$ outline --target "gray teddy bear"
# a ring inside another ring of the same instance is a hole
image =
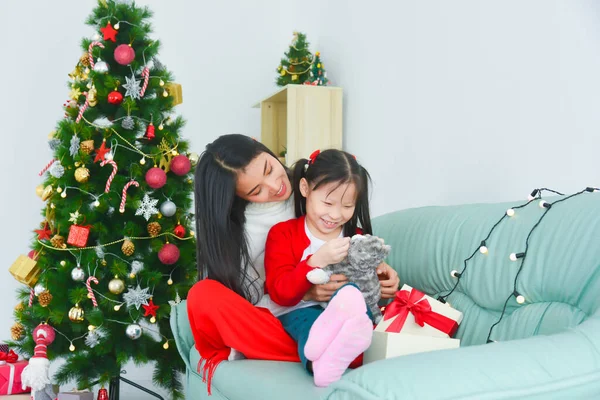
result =
[[[363,294],[367,306],[371,311],[375,324],[380,322],[382,315],[378,305],[381,295],[380,285],[376,270],[377,266],[387,257],[391,249],[390,245],[385,245],[383,239],[374,236],[368,235],[354,235],[351,239],[347,257],[340,263],[329,265],[322,269],[318,268],[311,271],[307,274],[307,279],[314,284],[323,284],[329,282],[331,274],[343,274],[348,278],[349,282],[356,284]]]

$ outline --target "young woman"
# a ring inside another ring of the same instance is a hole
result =
[[[234,134],[221,136],[207,146],[196,167],[195,178],[195,203],[199,282],[189,291],[187,300],[188,313],[196,347],[204,364],[204,376],[210,392],[210,381],[217,365],[222,361],[236,358],[240,353],[247,358],[299,362],[297,344],[286,332],[277,317],[283,309],[264,295],[264,253],[267,234],[273,225],[295,217],[291,183],[287,170],[269,149],[259,142],[244,135]],[[343,275],[332,276],[332,282],[324,285],[313,285],[304,296],[305,300],[329,301],[332,295],[348,281]],[[399,285],[397,273],[384,262],[379,268],[383,298],[392,298]]]

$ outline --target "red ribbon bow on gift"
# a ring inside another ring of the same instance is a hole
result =
[[[8,353],[4,352],[0,352],[0,361],[5,361],[9,363],[14,363],[18,361],[18,356],[11,348]]]
[[[450,337],[454,335],[458,327],[457,322],[445,316],[432,311],[431,305],[423,293],[413,288],[410,292],[407,290],[397,291],[392,303],[385,308],[384,321],[396,317],[395,319],[386,330],[386,332],[400,333],[409,313],[412,313],[417,324],[422,327],[426,324],[449,335]]]

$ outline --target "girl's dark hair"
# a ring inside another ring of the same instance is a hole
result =
[[[295,208],[296,217],[299,217],[306,214],[306,200],[300,192],[300,178],[305,178],[312,189],[316,189],[322,185],[333,183],[340,185],[354,182],[357,192],[356,207],[353,216],[344,226],[344,236],[353,236],[356,232],[357,227],[361,227],[364,234],[372,234],[372,229],[369,208],[369,191],[370,175],[356,160],[354,156],[342,150],[330,149],[322,152],[315,157],[308,166],[308,159],[298,160],[293,168],[293,177]]]
[[[250,293],[254,285],[249,285],[249,270],[254,268],[249,255],[249,248],[244,229],[245,219],[245,210],[248,202],[236,195],[237,173],[243,171],[253,159],[262,153],[267,153],[277,158],[265,145],[247,136],[240,134],[230,134],[221,136],[213,142],[207,145],[199,160],[195,170],[195,210],[197,238],[197,264],[199,279],[207,278],[215,280],[250,301],[259,298],[259,293]]]

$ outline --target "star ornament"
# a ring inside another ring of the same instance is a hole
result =
[[[70,213],[70,217],[69,222],[72,222],[73,224],[77,224],[78,220],[80,216],[79,212],[77,211],[74,213]]]
[[[74,86],[70,92],[69,97],[74,100],[78,100],[78,99],[81,95],[82,94],[79,88],[75,87]]]
[[[149,316],[156,317],[156,312],[159,308],[159,306],[155,305],[153,302],[152,297],[146,305],[141,306],[143,307],[145,311],[144,315],[145,317]]]
[[[142,305],[149,305],[148,300],[152,298],[152,295],[148,293],[149,288],[141,289],[139,283],[135,289],[130,287],[127,292],[123,295],[123,299],[124,299],[128,307],[134,307],[139,310]]]
[[[128,96],[135,100],[142,98],[140,93],[141,89],[140,87],[141,81],[137,80],[136,79],[134,74],[132,74],[131,78],[125,76],[126,82],[123,86],[126,90],[125,96]]]
[[[106,142],[104,139],[99,149],[96,150],[96,156],[94,160],[94,162],[103,161],[105,158],[106,153],[107,153],[111,150],[110,148],[106,148],[105,144]]]
[[[108,22],[106,26],[107,27],[100,28],[101,33],[102,31],[104,41],[110,40],[114,42],[116,42],[116,34],[119,32],[113,28],[110,22]]]
[[[47,239],[49,240],[52,233],[48,226],[48,225],[47,221],[42,229],[35,230],[35,231],[38,235],[38,240],[43,240]]]

